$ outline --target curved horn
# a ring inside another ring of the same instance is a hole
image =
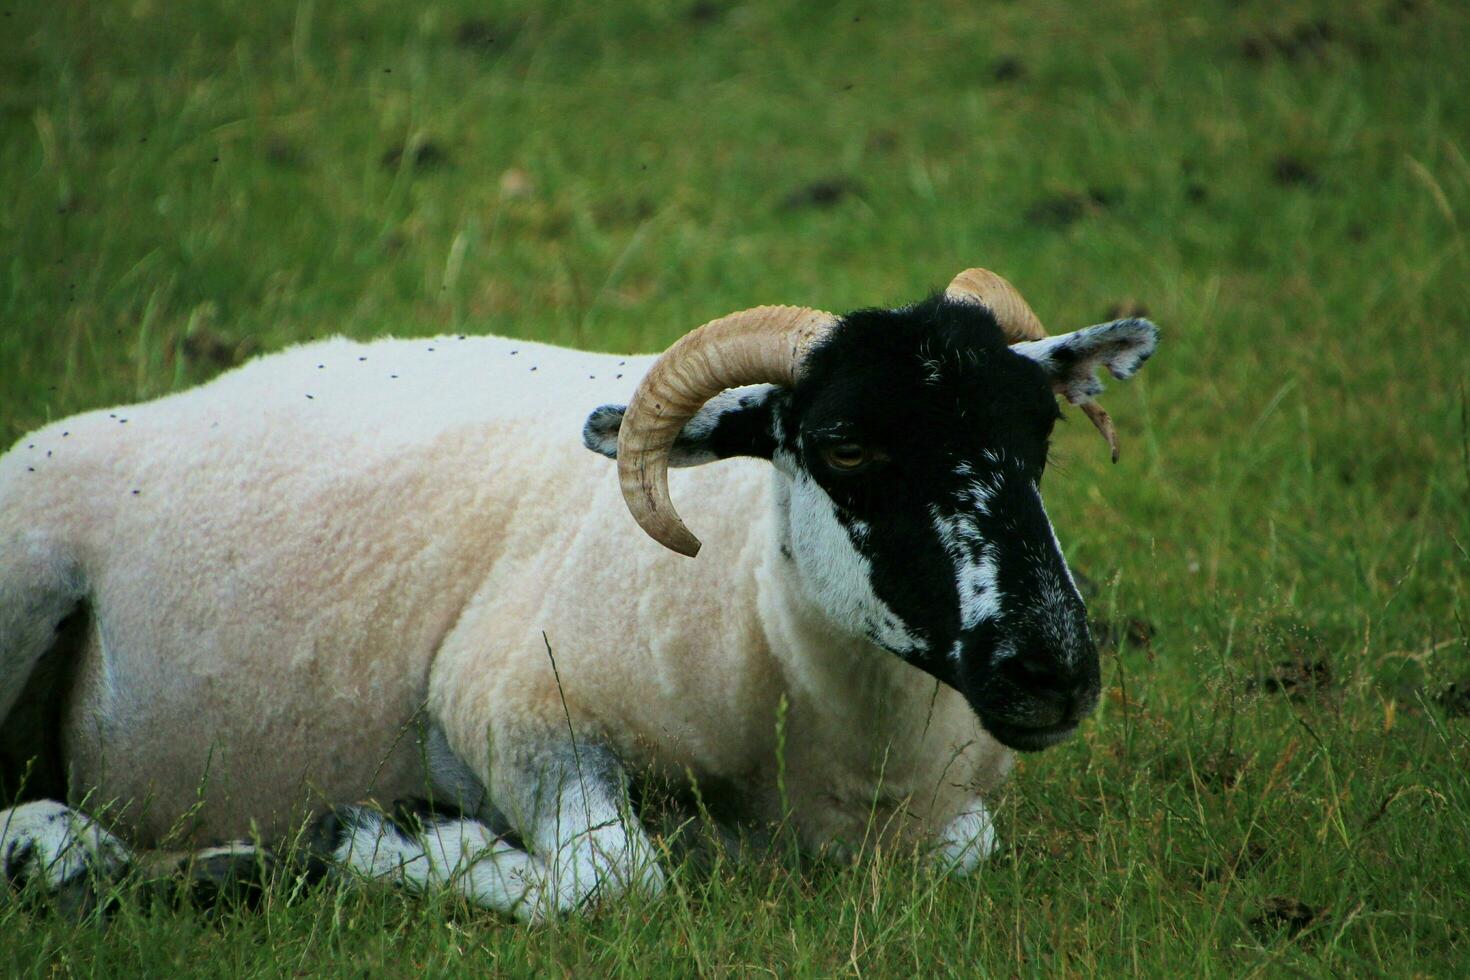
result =
[[[834,315],[813,309],[785,306],[763,306],[728,315],[704,324],[678,340],[655,362],[639,385],[626,410],[619,430],[617,459],[621,492],[634,519],[655,541],[692,558],[700,549],[700,541],[688,530],[673,507],[667,486],[668,453],[684,424],[713,396],[728,388],[760,383],[788,386],[794,383],[807,352],[838,322]]]
[[[983,268],[971,268],[957,275],[946,289],[945,295],[950,301],[973,302],[986,307],[993,315],[1010,343],[1044,339],[1047,335],[1038,317],[1011,283],[995,273]],[[1077,406],[1095,426],[1108,444],[1112,461],[1116,463],[1119,457],[1119,444],[1116,430],[1108,413],[1095,402],[1085,402]]]
[[[964,271],[955,277],[945,291],[945,297],[951,301],[974,302],[986,307],[996,319],[1010,343],[1044,339],[1047,334],[1039,319],[1012,284],[995,273],[983,268],[973,268]]]

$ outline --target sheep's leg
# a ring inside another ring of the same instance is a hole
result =
[[[507,815],[527,846],[524,850],[499,837],[484,823],[421,804],[400,805],[392,816],[363,805],[338,808],[320,826],[318,839],[335,863],[370,878],[400,882],[420,891],[448,886],[476,905],[534,921],[612,899],[633,889],[657,895],[664,883],[654,847],[627,806],[623,769],[613,753],[599,746],[565,746],[536,753],[494,782],[494,803]]]
[[[27,499],[23,491],[18,498],[5,486],[6,467],[0,465],[0,721],[4,721],[19,698],[38,661],[55,643],[59,626],[81,603],[83,588],[80,571],[65,550],[38,532],[26,530],[22,504]]]
[[[148,882],[147,897],[207,910],[223,907],[252,907],[257,905],[278,862],[270,852],[248,841],[236,841],[185,853],[160,851],[135,852],[86,814],[53,800],[29,802],[0,812],[0,891],[7,885],[19,892],[28,888],[66,914],[81,915],[99,907],[107,887],[131,872]]]
[[[400,883],[419,891],[437,888],[452,888],[473,904],[527,919],[535,918],[540,899],[538,886],[541,876],[531,855],[498,837],[480,821],[439,811],[417,801],[401,802],[391,816],[365,803],[340,807],[325,816],[315,831],[317,849],[327,855],[336,866],[367,878]]]
[[[595,742],[578,744],[568,739],[550,742],[536,752],[525,753],[492,783],[491,796],[498,808],[505,812],[539,860],[542,914],[564,912],[613,900],[630,891],[652,896],[661,893],[665,882],[654,845],[628,804],[627,775],[618,757],[608,748]]]
[[[0,812],[0,877],[13,888],[33,887],[57,901],[62,908],[79,913],[95,906],[100,886],[126,870],[133,859],[130,851],[121,841],[84,814],[55,801],[47,800],[26,803]]]
[[[998,841],[991,816],[985,804],[978,797],[971,800],[967,806],[947,824],[940,834],[932,858],[936,868],[944,874],[965,875],[973,872],[998,849]]]

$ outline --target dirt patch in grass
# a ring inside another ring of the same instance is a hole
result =
[[[1436,696],[1435,700],[1444,710],[1449,718],[1459,718],[1470,717],[1470,676],[1459,681],[1451,683]]]
[[[385,151],[381,159],[382,167],[391,170],[396,169],[403,163],[406,155],[411,169],[416,172],[425,172],[446,167],[450,164],[450,155],[439,143],[427,140],[419,143],[407,145],[400,144]]]
[[[1272,663],[1263,672],[1247,678],[1244,683],[1245,691],[1252,694],[1283,695],[1297,701],[1327,696],[1338,690],[1326,637],[1316,630],[1301,624],[1274,622],[1259,626],[1254,640],[1257,653]]]
[[[1220,861],[1210,861],[1190,869],[1190,874],[1201,883],[1212,883],[1243,878],[1254,872],[1271,853],[1263,843],[1253,842]]]
[[[1188,785],[1195,779],[1204,790],[1227,791],[1237,787],[1251,766],[1251,760],[1228,746],[1207,750],[1196,748],[1192,753],[1181,749],[1162,751],[1151,763],[1151,775],[1160,782]]]
[[[1213,788],[1232,789],[1237,786],[1249,766],[1249,761],[1238,752],[1225,748],[1212,753],[1199,760],[1196,766],[1196,771],[1204,784]]]
[[[172,354],[189,362],[217,369],[229,368],[240,364],[258,352],[260,344],[252,337],[238,338],[213,329],[203,328],[175,340],[172,347]]]
[[[597,203],[592,211],[598,222],[605,225],[635,225],[652,217],[657,212],[653,202],[644,197],[630,198],[617,197]]]
[[[305,154],[299,145],[281,136],[273,136],[266,140],[264,152],[265,157],[268,162],[278,167],[289,169],[301,168],[305,161]]]
[[[1300,699],[1317,692],[1330,688],[1332,684],[1332,671],[1329,663],[1325,659],[1280,661],[1263,674],[1247,680],[1246,687],[1248,691],[1272,694],[1284,694],[1295,699]]]
[[[1014,57],[1004,57],[997,60],[993,65],[991,71],[991,77],[994,82],[1003,84],[1021,80],[1026,77],[1027,71],[1025,64],[1021,59]]]
[[[792,190],[781,201],[780,210],[789,212],[808,209],[825,210],[833,208],[858,191],[858,184],[850,178],[837,176],[817,180]]]
[[[460,22],[454,32],[454,44],[461,49],[481,54],[490,54],[502,51],[512,43],[522,30],[519,24],[498,22],[482,18],[471,18]]]
[[[1324,19],[1318,19],[1279,30],[1268,30],[1249,34],[1241,41],[1240,50],[1243,57],[1252,62],[1258,63],[1275,58],[1290,62],[1294,62],[1307,58],[1321,58],[1334,46],[1342,43],[1343,39],[1337,28],[1330,22]]]
[[[1387,23],[1397,26],[1407,22],[1426,12],[1429,5],[1425,0],[1393,0],[1384,11],[1384,18]]]
[[[716,0],[697,0],[685,10],[685,18],[688,22],[697,26],[705,26],[717,23],[723,19],[729,11],[729,6]]]
[[[1095,619],[1090,622],[1089,628],[1094,641],[1099,647],[1116,648],[1126,641],[1130,647],[1149,647],[1156,633],[1155,627],[1149,621],[1136,617],[1126,617],[1115,620]]]
[[[1119,194],[1103,188],[1093,187],[1083,192],[1066,191],[1037,200],[1026,209],[1024,216],[1028,223],[1051,228],[1065,228],[1086,217],[1099,215],[1118,202]]]
[[[1279,155],[1273,161],[1271,167],[1271,177],[1276,184],[1286,187],[1300,187],[1310,189],[1320,186],[1321,180],[1319,173],[1315,168],[1298,157],[1291,155]]]
[[[1308,928],[1325,920],[1328,912],[1327,907],[1314,907],[1293,897],[1273,896],[1266,900],[1260,913],[1249,921],[1251,928],[1259,933],[1285,932],[1293,937]]]

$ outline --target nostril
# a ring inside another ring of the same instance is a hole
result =
[[[1059,669],[1057,663],[1050,658],[1019,656],[1003,663],[1002,669],[1009,680],[1016,685],[1036,693],[1069,694],[1073,687],[1075,679],[1072,672]]]

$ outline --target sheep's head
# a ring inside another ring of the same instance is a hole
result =
[[[762,307],[713,321],[674,344],[646,375],[628,408],[604,406],[589,417],[584,438],[590,448],[617,458],[624,494],[633,515],[653,538],[691,557],[700,545],[674,512],[667,490],[667,468],[740,455],[768,458],[785,479],[779,482],[782,549],[806,588],[835,623],[867,638],[964,693],[989,732],[1016,749],[1041,749],[1064,738],[1096,703],[1100,672],[1083,605],[1042,504],[1039,489],[1060,395],[1082,408],[1118,453],[1111,421],[1091,400],[1101,391],[1098,369],[1127,378],[1153,353],[1158,331],[1147,321],[1128,318],[1049,338],[1018,293],[1001,278],[978,268],[959,275],[944,293],[908,308],[860,311],[841,317],[801,308]]]

